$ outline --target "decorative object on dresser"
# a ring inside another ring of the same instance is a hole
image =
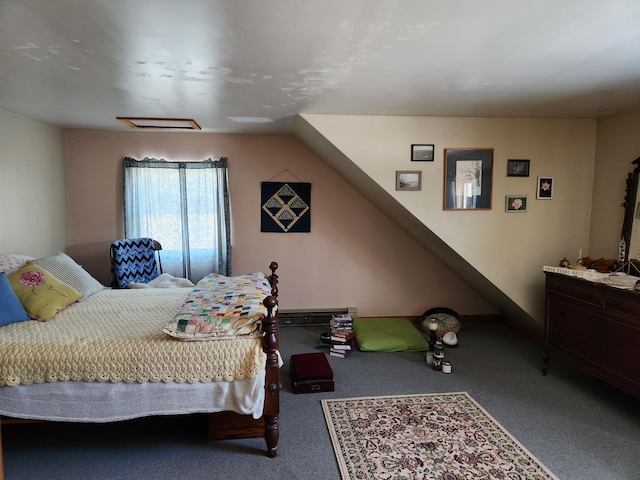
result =
[[[625,289],[576,277],[546,272],[543,374],[547,374],[549,365],[550,354],[556,354],[576,365],[586,372],[639,398],[640,395],[640,293],[635,291],[633,287]]]

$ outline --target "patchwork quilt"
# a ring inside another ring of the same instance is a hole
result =
[[[228,277],[217,274],[210,274],[199,281],[186,299],[183,305],[173,319],[163,329],[164,333],[182,340],[209,340],[235,338],[239,336],[252,337],[261,336],[262,319],[266,316],[267,310],[262,300],[271,293],[271,286],[266,275],[260,272],[240,276]]]

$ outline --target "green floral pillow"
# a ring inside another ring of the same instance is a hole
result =
[[[82,294],[69,285],[61,281],[42,268],[28,261],[25,266],[8,276],[9,281],[25,309],[30,316],[40,321],[46,321],[51,319],[61,310],[82,298]]]

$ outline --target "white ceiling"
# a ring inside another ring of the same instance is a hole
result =
[[[640,0],[142,0],[0,0],[0,107],[62,128],[125,129],[116,116],[194,118],[206,132],[289,132],[297,113],[456,116],[547,117],[593,118],[640,109]]]

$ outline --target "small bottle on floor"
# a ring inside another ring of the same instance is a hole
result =
[[[433,370],[440,371],[442,370],[442,364],[444,357],[444,344],[440,341],[436,341],[434,347],[433,362],[432,366]]]
[[[437,341],[437,336],[438,324],[435,322],[431,322],[428,324],[429,334],[429,350],[432,352],[436,351],[435,350],[435,344]]]

